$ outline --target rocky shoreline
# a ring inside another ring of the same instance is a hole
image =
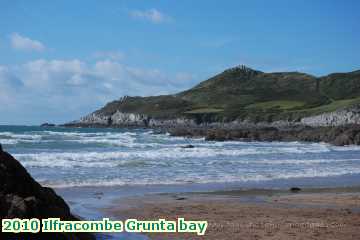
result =
[[[233,140],[258,141],[295,141],[318,142],[325,142],[337,145],[360,145],[360,105],[356,105],[348,108],[339,109],[336,111],[301,118],[296,120],[282,120],[270,122],[256,122],[248,120],[236,120],[227,122],[211,121],[208,119],[206,114],[200,115],[195,118],[187,118],[159,119],[142,114],[130,113],[125,113],[117,111],[113,114],[107,115],[97,112],[92,113],[78,120],[62,125],[66,127],[127,128],[145,128],[154,129],[158,132],[162,133],[167,132],[174,136],[200,137],[204,137],[208,140],[218,141]]]
[[[341,126],[316,126],[318,127],[300,125],[281,127],[270,127],[261,125],[251,126],[244,126],[212,125],[174,125],[154,126],[132,125],[108,125],[96,123],[95,124],[87,123],[76,124],[67,124],[62,126],[69,127],[83,127],[106,128],[140,128],[153,129],[155,133],[168,133],[173,136],[192,137],[203,137],[209,141],[291,141],[314,142],[326,142],[337,146],[354,145],[360,145],[360,124],[349,124]]]
[[[339,146],[350,145],[360,145],[360,125],[345,125],[347,126],[331,127],[308,127],[276,128],[272,127],[262,128],[250,128],[246,129],[242,128],[237,129],[219,128],[169,128],[161,130],[164,132],[168,132],[173,136],[200,137],[205,137],[205,140],[212,141],[292,141],[315,142],[324,142]]]

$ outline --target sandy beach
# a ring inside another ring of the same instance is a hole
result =
[[[130,197],[116,201],[112,207],[104,209],[104,213],[117,219],[135,218],[141,220],[155,220],[159,219],[174,220],[182,216],[186,220],[208,220],[208,227],[204,236],[196,236],[196,234],[186,234],[182,233],[172,234],[163,233],[149,234],[150,239],[278,239],[282,240],[293,239],[360,239],[360,192],[358,186],[349,188],[337,188],[303,189],[299,193],[294,193],[287,190],[269,190],[257,189],[201,193],[161,194],[151,194],[135,197]]]

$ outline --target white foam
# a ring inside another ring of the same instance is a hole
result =
[[[16,133],[10,132],[0,132],[0,143],[5,144],[11,144],[13,145],[21,143],[31,143],[66,142],[72,142],[82,144],[99,144],[113,146],[138,147],[133,144],[136,138],[136,133],[132,132],[117,133],[111,132],[84,133],[80,132],[67,132],[47,131],[39,132],[37,131],[35,132]]]
[[[207,165],[220,165],[218,166],[229,165],[240,166],[244,167],[246,165],[257,166],[261,166],[265,167],[267,165],[277,165],[280,167],[279,168],[284,166],[285,165],[292,166],[297,165],[306,166],[306,165],[315,167],[319,165],[320,164],[352,164],[356,163],[360,164],[360,159],[300,159],[302,160],[297,159],[293,159],[275,160],[276,159],[246,160],[241,159],[233,160],[224,160],[221,159],[217,160],[212,160],[205,163]]]
[[[360,146],[352,145],[348,146],[331,146],[331,149],[335,151],[360,151]]]
[[[30,172],[34,172],[45,184],[55,187],[90,186],[140,185],[159,184],[181,184],[193,182],[198,183],[217,183],[259,181],[304,177],[327,177],[360,173],[360,159],[356,155],[356,151],[360,151],[360,147],[356,146],[344,147],[337,147],[322,143],[278,142],[235,142],[231,141],[219,142],[208,142],[203,139],[190,139],[183,137],[172,137],[167,134],[152,135],[152,131],[142,132],[86,132],[37,131],[21,133],[4,132],[0,133],[0,143],[15,145],[21,143],[33,143],[35,151],[28,153],[19,153],[13,154]],[[37,148],[37,143],[51,142],[54,147],[43,152],[34,152],[44,148]],[[70,144],[83,144],[83,146],[76,145],[76,151],[61,148],[64,142],[66,147]],[[181,148],[188,144],[192,144],[196,148]],[[342,151],[354,151],[349,155],[343,155]],[[46,171],[36,168],[45,168],[52,171]],[[80,179],[71,179],[75,176]],[[345,157],[340,159],[340,155]]]
[[[167,147],[165,148],[144,150],[124,151],[98,152],[62,152],[52,153],[45,152],[41,153],[19,154],[13,154],[17,158],[23,160],[24,164],[27,164],[27,162],[33,160],[35,164],[41,164],[42,167],[45,163],[51,166],[61,163],[65,168],[68,164],[72,165],[75,162],[83,162],[87,163],[120,160],[138,159],[155,160],[173,159],[175,161],[182,159],[192,159],[222,157],[229,157],[251,155],[280,154],[293,153],[299,153],[299,154],[329,151],[328,149],[288,148],[255,148],[251,147],[238,149],[210,148],[199,148],[185,149],[178,147]]]
[[[19,141],[15,139],[0,139],[0,144],[5,145],[14,145],[18,143]]]
[[[293,172],[285,172],[274,174],[265,173],[261,174],[249,174],[241,175],[222,174],[212,175],[203,175],[195,173],[179,176],[175,176],[171,178],[155,177],[145,177],[141,179],[135,178],[94,179],[86,179],[80,180],[80,179],[60,181],[42,181],[42,183],[48,186],[57,188],[74,187],[83,187],[87,186],[98,187],[123,186],[150,185],[174,185],[194,183],[202,184],[213,183],[223,183],[256,182],[276,180],[299,178],[332,177],[353,174],[360,174],[360,168],[351,169],[346,169],[334,171],[334,169],[308,169],[303,171]]]
[[[24,139],[33,140],[31,139],[37,140],[41,139],[41,135],[37,134],[24,134],[9,132],[0,132],[0,139],[3,136],[15,139]]]

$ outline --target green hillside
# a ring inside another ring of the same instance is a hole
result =
[[[254,121],[271,121],[283,119],[297,119],[301,117],[330,111],[360,103],[360,71],[345,73],[336,73],[320,78],[300,72],[288,72],[266,73],[242,66],[229,69],[207,80],[188,90],[177,94],[149,97],[130,97],[117,101],[111,102],[97,112],[109,116],[118,110],[124,112],[145,114],[154,118],[167,119],[182,116],[190,118],[201,118],[210,121],[228,121],[236,119],[248,119]]]

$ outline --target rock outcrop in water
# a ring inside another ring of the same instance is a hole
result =
[[[79,220],[74,216],[72,215],[68,206],[63,199],[54,192],[51,188],[43,187],[37,182],[35,181],[21,164],[9,154],[3,151],[0,144],[0,219],[9,218],[40,218],[38,219],[57,217],[63,220]],[[41,233],[35,234],[29,233],[9,234],[1,233],[1,239],[39,239],[82,240],[95,239],[93,235],[85,233]]]
[[[347,126],[329,127],[319,127],[315,128],[311,127],[297,127],[282,129],[272,127],[262,128],[248,128],[246,129],[242,128],[238,129],[234,128],[233,129],[221,128],[180,128],[180,127],[164,129],[164,130],[174,136],[199,137],[205,137],[206,140],[211,141],[230,141],[234,140],[249,141],[293,141],[316,142],[327,142],[338,146],[351,145],[360,145],[360,125],[345,125]]]
[[[42,124],[39,126],[44,127],[55,127],[56,125],[57,124],[50,123],[46,123],[48,122]]]

